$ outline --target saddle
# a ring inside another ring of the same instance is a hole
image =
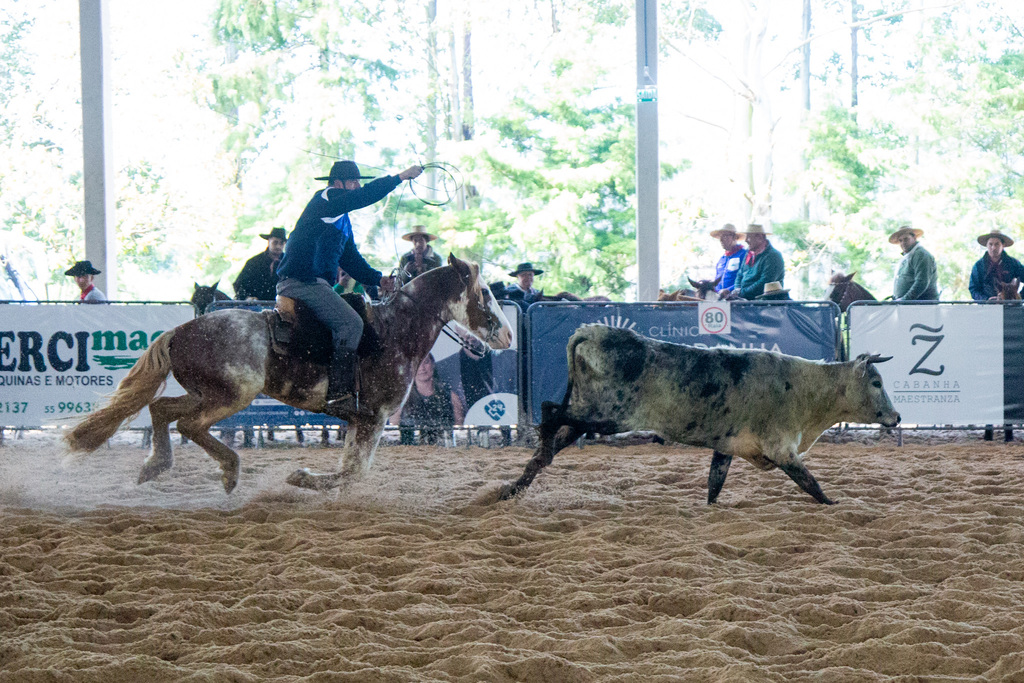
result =
[[[275,304],[275,308],[270,314],[270,330],[272,350],[278,355],[291,357],[321,365],[329,365],[333,352],[333,344],[330,331],[302,301],[278,295]],[[357,356],[362,357],[374,355],[383,348],[382,341],[372,325],[373,311],[361,294],[341,294],[344,300],[358,313],[364,324],[363,331],[357,350]]]

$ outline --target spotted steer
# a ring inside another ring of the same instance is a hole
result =
[[[645,338],[629,330],[598,325],[579,328],[568,341],[569,384],[562,404],[544,403],[540,445],[518,481],[501,487],[500,498],[507,499],[527,488],[539,471],[553,460],[553,455],[585,433],[613,434],[632,430],[653,430],[671,441],[714,449],[708,481],[708,504],[716,502],[734,456],[742,457],[764,471],[778,467],[819,503],[833,504],[802,463],[802,457],[826,429],[840,421],[896,426],[900,419],[884,389],[880,375],[873,365],[890,359],[863,354],[853,361],[828,363],[808,360],[769,351],[723,348],[704,349]]]

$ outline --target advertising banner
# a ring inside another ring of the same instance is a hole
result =
[[[652,339],[693,345],[706,348],[723,345],[739,348],[765,349],[816,360],[837,360],[838,307],[829,302],[766,304],[751,302],[732,302],[728,309],[717,310],[700,307],[697,303],[572,303],[536,303],[528,309],[529,367],[529,393],[527,399],[534,424],[539,423],[542,401],[562,401],[568,378],[568,369],[565,349],[569,338],[577,328],[586,325],[600,324],[627,328]],[[716,315],[703,321],[698,317],[709,312]]]
[[[95,409],[114,389],[139,357],[161,333],[194,318],[194,311],[190,304],[109,304],[105,305],[53,304],[33,305],[10,304],[2,306],[4,314],[0,324],[0,426],[33,427],[70,424]],[[185,393],[170,376],[166,391],[171,395]],[[149,425],[148,411],[143,410],[132,426]]]
[[[431,354],[441,390],[438,400],[451,403],[453,424],[475,426],[516,424],[518,417],[518,378],[519,308],[513,303],[503,303],[502,309],[515,332],[513,345],[509,350],[493,351],[467,333],[464,337],[466,348],[442,333],[433,347]],[[339,420],[325,415],[297,409],[261,394],[246,409],[218,423],[219,427],[265,425],[341,424]],[[425,421],[412,415],[418,403],[414,388],[403,411],[402,422],[410,427]],[[230,302],[218,302],[217,308],[253,305]]]
[[[1002,424],[1004,419],[1004,311],[1002,305],[971,304],[961,305],[936,303],[924,305],[852,305],[848,310],[850,322],[850,358],[865,352],[894,357],[877,367],[884,380],[886,389],[904,423],[936,425]]]

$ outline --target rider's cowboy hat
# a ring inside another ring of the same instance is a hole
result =
[[[772,234],[770,230],[765,230],[762,224],[752,223],[749,224],[745,234],[749,236],[750,234],[770,235]]]
[[[351,180],[368,179],[374,176],[365,176],[360,174],[360,170],[355,162],[350,160],[344,160],[333,163],[328,176],[314,178],[317,180],[324,180],[332,183],[336,180],[340,180],[344,181]]]
[[[716,239],[720,239],[723,234],[732,234],[738,239],[743,239],[743,233],[738,233],[735,228],[731,223],[727,223],[720,228],[710,232],[710,236]]]
[[[265,234],[260,234],[259,236],[264,239],[268,240],[274,238],[280,239],[283,241],[287,241],[287,233],[283,227],[275,227],[269,233]]]
[[[779,298],[787,296],[790,290],[788,289],[783,289],[780,281],[773,281],[765,284],[764,289],[764,293],[756,297],[756,299]]]
[[[535,268],[531,262],[521,262],[514,271],[510,272],[509,275],[514,277],[523,272],[532,272],[536,275],[540,275],[545,271]]]
[[[435,235],[426,231],[426,226],[422,225],[414,225],[412,231],[403,235],[401,239],[412,241],[413,237],[417,235],[423,236],[428,242],[439,238]]]
[[[102,272],[94,267],[88,259],[83,261],[78,261],[69,269],[64,273],[68,276],[73,276],[96,275]]]
[[[994,237],[1000,239],[1002,242],[1004,247],[1009,247],[1014,244],[1014,240],[1008,236],[1002,233],[998,230],[993,231],[982,235],[977,238],[980,245],[987,247],[988,240]]]
[[[915,238],[919,238],[923,236],[923,230],[917,228],[913,228],[906,224],[898,229],[889,236],[888,241],[893,244],[898,244],[900,236],[909,233],[913,234]]]

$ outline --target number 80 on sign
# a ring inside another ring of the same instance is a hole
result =
[[[698,314],[700,334],[731,334],[731,307],[730,302],[701,302],[699,306]]]

